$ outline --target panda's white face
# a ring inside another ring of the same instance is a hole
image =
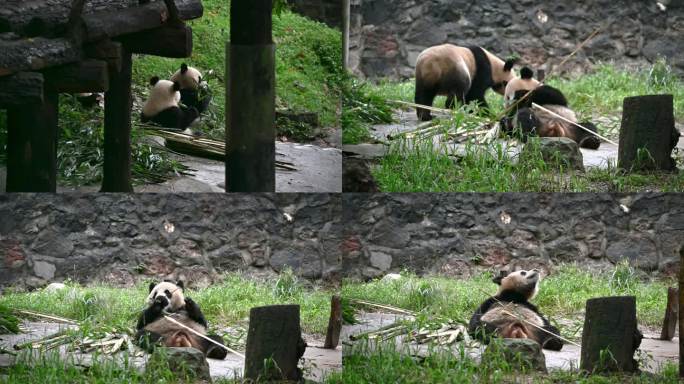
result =
[[[541,277],[539,271],[535,269],[531,270],[521,270],[510,273],[502,279],[500,284],[499,293],[506,291],[513,291],[521,293],[529,300],[533,299],[536,295],[538,291],[538,285]]]
[[[185,305],[185,300],[182,287],[173,283],[164,281],[153,286],[147,298],[148,307],[152,305],[158,297],[163,296],[168,300],[168,303],[163,310],[171,312],[176,311]]]
[[[507,107],[513,103],[515,99],[516,92],[521,91],[530,91],[535,89],[541,85],[539,81],[533,78],[526,79],[524,78],[516,77],[507,83],[504,94],[504,98],[505,106]]]
[[[202,82],[202,75],[200,71],[193,67],[188,66],[183,64],[179,70],[173,74],[170,80],[174,82],[178,82],[182,89],[188,89],[197,90]]]

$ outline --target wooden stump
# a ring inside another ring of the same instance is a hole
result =
[[[339,343],[339,339],[342,325],[342,309],[341,298],[337,295],[333,295],[331,299],[331,311],[324,346],[324,348],[329,349],[335,349]]]
[[[58,92],[45,84],[43,91],[43,103],[33,103],[8,109],[7,175],[6,192],[56,192],[57,154],[58,119]]]
[[[636,298],[632,296],[625,296],[621,297],[606,297],[590,299],[586,301],[586,312],[582,338],[581,359],[580,368],[589,372],[600,371],[610,371],[633,372],[638,368],[633,356],[641,341],[641,335],[637,328],[636,309]]]
[[[110,84],[109,89],[105,94],[104,131],[104,162],[102,192],[133,192],[131,177],[131,111],[132,105],[131,82],[132,60],[131,54],[126,48],[122,46],[121,71],[110,71]]]
[[[226,126],[226,192],[275,192],[275,47],[272,42],[272,0],[254,0],[250,2],[231,1],[231,41],[226,47],[227,82],[226,109],[227,113]]]
[[[684,337],[681,335],[684,335],[684,310],[679,312],[679,376],[684,378]],[[684,265],[684,245],[680,249],[680,263],[679,280],[678,284],[679,288],[679,308],[684,308],[684,268],[681,267]]]
[[[304,353],[306,346],[301,336],[300,319],[300,305],[276,305],[271,306],[255,307],[250,310],[249,326],[246,347],[246,352],[244,373],[246,378],[254,381],[261,380],[301,380],[302,372],[297,366],[299,360]]]
[[[679,314],[679,296],[677,288],[668,288],[667,297],[667,304],[661,333],[660,340],[672,340],[675,334],[676,327]]]
[[[620,132],[618,160],[618,167],[628,170],[672,170],[676,168],[675,163],[671,156],[673,148],[676,146],[679,136],[674,124],[673,95],[648,95],[625,98],[623,102],[623,114]]]

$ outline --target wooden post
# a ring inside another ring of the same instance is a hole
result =
[[[632,372],[638,369],[637,364],[633,357],[641,341],[641,335],[637,328],[636,311],[636,298],[632,296],[625,296],[621,297],[606,297],[589,299],[586,303],[585,319],[582,338],[580,369],[590,372],[599,371],[609,371]]]
[[[343,65],[346,70],[349,66],[349,49],[350,45],[349,41],[350,37],[350,6],[351,8],[350,0],[342,0],[343,24]]]
[[[661,333],[660,340],[672,340],[675,334],[676,327],[679,314],[678,315],[679,309],[679,296],[677,288],[668,288],[667,297],[667,304]]]
[[[231,1],[231,39],[226,48],[227,82],[226,93],[226,192],[275,192],[275,47],[272,41],[272,0]]]
[[[679,136],[674,124],[673,101],[673,95],[645,95],[625,98],[623,102],[623,113],[620,133],[618,155],[618,167],[627,170],[673,170],[677,166],[671,156],[673,148],[676,146]]]
[[[104,162],[102,192],[133,192],[131,177],[131,116],[132,100],[131,87],[132,55],[126,48],[122,46],[121,71],[111,71],[109,77],[110,83],[109,90],[105,94],[104,131]]]
[[[341,330],[342,324],[342,308],[341,299],[339,295],[333,295],[331,299],[331,311],[324,346],[324,348],[329,349],[335,349],[339,342],[339,338]]]
[[[244,377],[254,382],[260,381],[287,380],[299,381],[302,376],[301,370],[297,367],[299,359],[303,356],[306,346],[301,336],[300,319],[300,305],[275,305],[251,308],[250,312],[249,326],[246,344]]]
[[[56,192],[58,117],[58,92],[46,83],[43,88],[43,102],[14,107],[8,110],[7,176],[6,192]]]
[[[684,310],[680,311],[679,312],[679,376],[684,378],[684,335],[684,314]],[[678,285],[679,301],[679,308],[684,308],[684,245],[680,249],[680,262],[679,281]]]

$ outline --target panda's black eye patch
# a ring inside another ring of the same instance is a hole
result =
[[[165,290],[164,293],[168,298],[171,298],[171,292],[169,290]]]
[[[524,276],[526,275],[526,271],[521,271],[521,275]]]

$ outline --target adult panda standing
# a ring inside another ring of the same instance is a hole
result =
[[[509,135],[522,135],[521,139],[525,142],[528,136],[552,137],[566,137],[576,141],[581,148],[598,149],[601,142],[597,136],[577,126],[578,120],[575,112],[569,108],[567,99],[560,90],[541,83],[533,78],[533,71],[525,66],[521,71],[521,77],[510,80],[505,89],[504,99],[507,107],[511,108],[507,116],[502,119],[500,123],[502,130]],[[588,121],[578,123],[593,132],[597,132],[597,127]],[[533,107],[533,103],[553,112],[553,114],[546,111]],[[561,115],[564,119],[557,117]]]
[[[141,114],[141,121],[144,123],[151,121],[167,128],[185,129],[189,127],[194,120],[198,118],[200,112],[194,107],[189,107],[179,104],[181,98],[180,91],[181,87],[179,83],[166,80],[160,80],[157,76],[150,78],[150,84],[152,87],[150,94],[143,107]]]
[[[434,99],[437,95],[447,95],[446,108],[454,108],[456,98],[462,103],[468,103],[474,100],[486,107],[485,94],[487,89],[491,88],[502,96],[507,82],[515,76],[512,71],[515,60],[504,61],[481,47],[476,46],[462,47],[450,44],[444,44],[424,49],[417,58],[415,74],[416,79],[415,94],[415,104],[432,106]],[[430,111],[425,109],[417,108],[418,119],[426,121],[431,119]]]
[[[486,341],[490,336],[494,335],[505,338],[525,338],[537,341],[543,348],[558,351],[562,349],[563,343],[558,336],[560,331],[541,315],[536,306],[529,302],[537,294],[539,287],[540,275],[538,271],[534,270],[521,270],[507,274],[504,270],[492,280],[500,286],[497,294],[484,302],[474,313],[469,323],[468,331],[477,337]]]
[[[227,355],[227,351],[222,348],[169,320],[164,316],[168,316],[176,321],[223,345],[223,339],[217,335],[207,335],[207,322],[197,303],[188,297],[184,296],[183,290],[184,286],[182,280],[175,283],[168,281],[164,281],[160,283],[151,283],[149,287],[150,291],[146,301],[146,307],[139,317],[135,339],[142,348],[151,351],[158,345],[169,347],[193,347],[201,351],[209,358],[224,359]]]

